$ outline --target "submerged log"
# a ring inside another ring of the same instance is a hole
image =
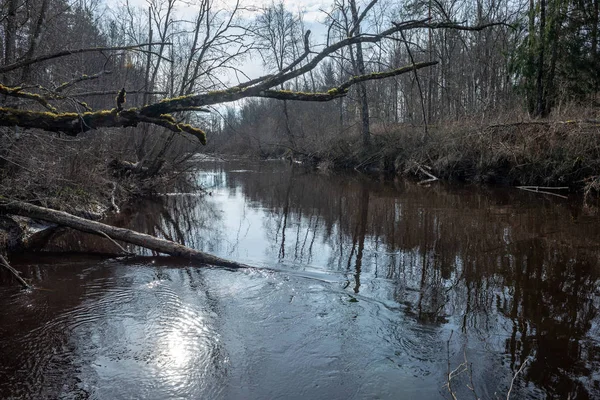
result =
[[[98,222],[92,221],[72,215],[68,213],[17,201],[0,202],[0,213],[25,216],[34,219],[42,220],[88,233],[94,234],[135,245],[161,253],[193,260],[205,264],[233,268],[249,268],[250,266],[225,259],[187,247],[172,241],[158,238],[150,235],[137,232],[129,229],[116,227]]]

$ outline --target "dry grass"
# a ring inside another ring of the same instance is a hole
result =
[[[508,122],[498,118],[492,121],[472,120],[429,126],[426,135],[422,126],[399,125],[392,127],[374,127],[372,146],[365,150],[356,134],[345,139],[331,142],[327,150],[315,152],[317,158],[331,161],[337,167],[355,167],[407,174],[416,173],[416,166],[428,166],[433,174],[442,179],[487,183],[518,185],[570,186],[574,188],[587,187],[588,191],[598,190],[600,171],[600,122],[591,119],[596,115],[589,111],[584,119],[553,119],[541,121],[524,120]]]

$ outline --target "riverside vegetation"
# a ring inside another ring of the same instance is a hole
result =
[[[365,2],[335,0],[317,19],[288,8],[280,1],[254,9],[202,0],[192,7],[183,2],[150,0],[147,8],[92,0],[71,4],[62,0],[3,0],[1,9],[0,164],[0,194],[3,200],[21,200],[95,219],[133,199],[166,191],[184,181],[198,151],[256,157],[285,157],[325,168],[352,168],[443,179],[518,185],[566,186],[584,192],[589,202],[600,186],[600,144],[597,96],[600,76],[598,1],[580,2],[494,0],[467,4],[452,0],[393,4],[380,0]],[[262,62],[265,74],[252,80],[243,64]],[[4,230],[13,229],[16,223],[3,219]],[[190,19],[177,18],[184,13],[195,16]]]

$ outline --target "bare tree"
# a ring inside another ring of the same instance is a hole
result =
[[[297,56],[296,51],[298,42],[301,42],[300,20],[285,8],[283,1],[276,3],[272,3],[269,7],[263,8],[257,18],[256,25],[253,31],[257,38],[257,45],[265,67],[275,64],[274,71],[280,73],[288,63],[293,61]],[[289,142],[292,147],[297,147],[295,138],[290,126],[290,118],[287,100],[283,100],[283,106],[284,126]],[[282,82],[279,88],[284,89],[284,82]]]

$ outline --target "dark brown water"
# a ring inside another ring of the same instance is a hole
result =
[[[197,178],[211,189],[212,196],[170,195],[117,217],[115,222],[262,268],[253,270],[229,270],[212,268],[140,252],[147,257],[111,259],[76,256],[13,255],[13,263],[38,289],[22,292],[3,272],[0,276],[0,398],[29,399],[360,399],[449,398],[447,371],[452,371],[451,387],[459,399],[474,398],[471,386],[480,398],[506,398],[515,373],[525,364],[514,380],[510,398],[600,398],[600,219],[584,211],[580,200],[572,202],[514,190],[434,185],[428,188],[401,181],[378,181],[360,176],[310,173],[278,163],[204,162]],[[113,244],[59,231],[45,247],[49,249],[81,249],[91,246],[100,251],[114,251]]]

